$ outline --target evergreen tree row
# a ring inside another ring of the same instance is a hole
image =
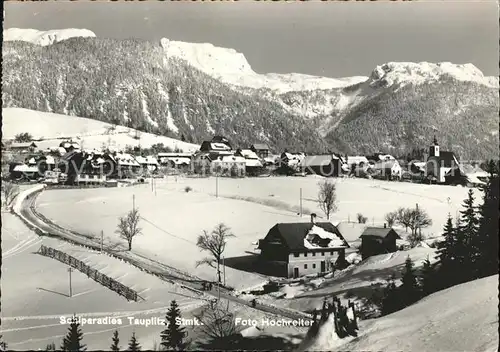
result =
[[[438,243],[436,261],[432,265],[429,259],[425,260],[420,272],[416,272],[411,258],[407,258],[403,271],[400,286],[396,285],[394,278],[390,279],[383,291],[381,303],[381,310],[383,315],[389,314],[405,307],[428,295],[455,285],[493,275],[498,274],[499,224],[499,179],[498,175],[499,165],[498,161],[489,161],[489,168],[490,178],[483,190],[483,203],[477,207],[473,191],[469,189],[468,196],[464,201],[459,217],[454,224],[450,214],[444,227],[443,240]]]

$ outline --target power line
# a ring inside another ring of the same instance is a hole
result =
[[[196,243],[189,240],[175,235],[171,233],[156,225],[150,221],[141,216],[141,219],[145,221],[154,227],[163,232],[171,236],[182,240],[197,246]]]

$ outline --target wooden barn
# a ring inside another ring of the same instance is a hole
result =
[[[360,250],[363,260],[371,256],[395,252],[397,249],[396,240],[401,238],[394,229],[387,227],[385,223],[383,227],[367,227],[363,232],[361,236],[361,246]]]

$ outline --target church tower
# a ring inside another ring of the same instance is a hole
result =
[[[429,157],[439,157],[440,155],[439,145],[437,141],[436,136],[434,136],[433,144],[430,146],[429,151]]]

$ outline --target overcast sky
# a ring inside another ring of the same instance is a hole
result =
[[[446,0],[431,2],[287,2],[240,2],[236,3],[166,2],[40,2],[4,3],[5,11],[4,28],[32,28],[43,30],[66,28],[84,28],[92,30],[98,37],[125,38],[138,38],[156,41],[163,37],[175,40],[194,42],[209,42],[215,45],[233,48],[243,53],[255,71],[262,73],[269,72],[285,73],[294,72],[335,77],[359,75],[368,76],[375,66],[390,61],[450,61],[454,63],[473,63],[487,75],[498,75],[499,56],[498,4],[495,0],[459,1]]]

